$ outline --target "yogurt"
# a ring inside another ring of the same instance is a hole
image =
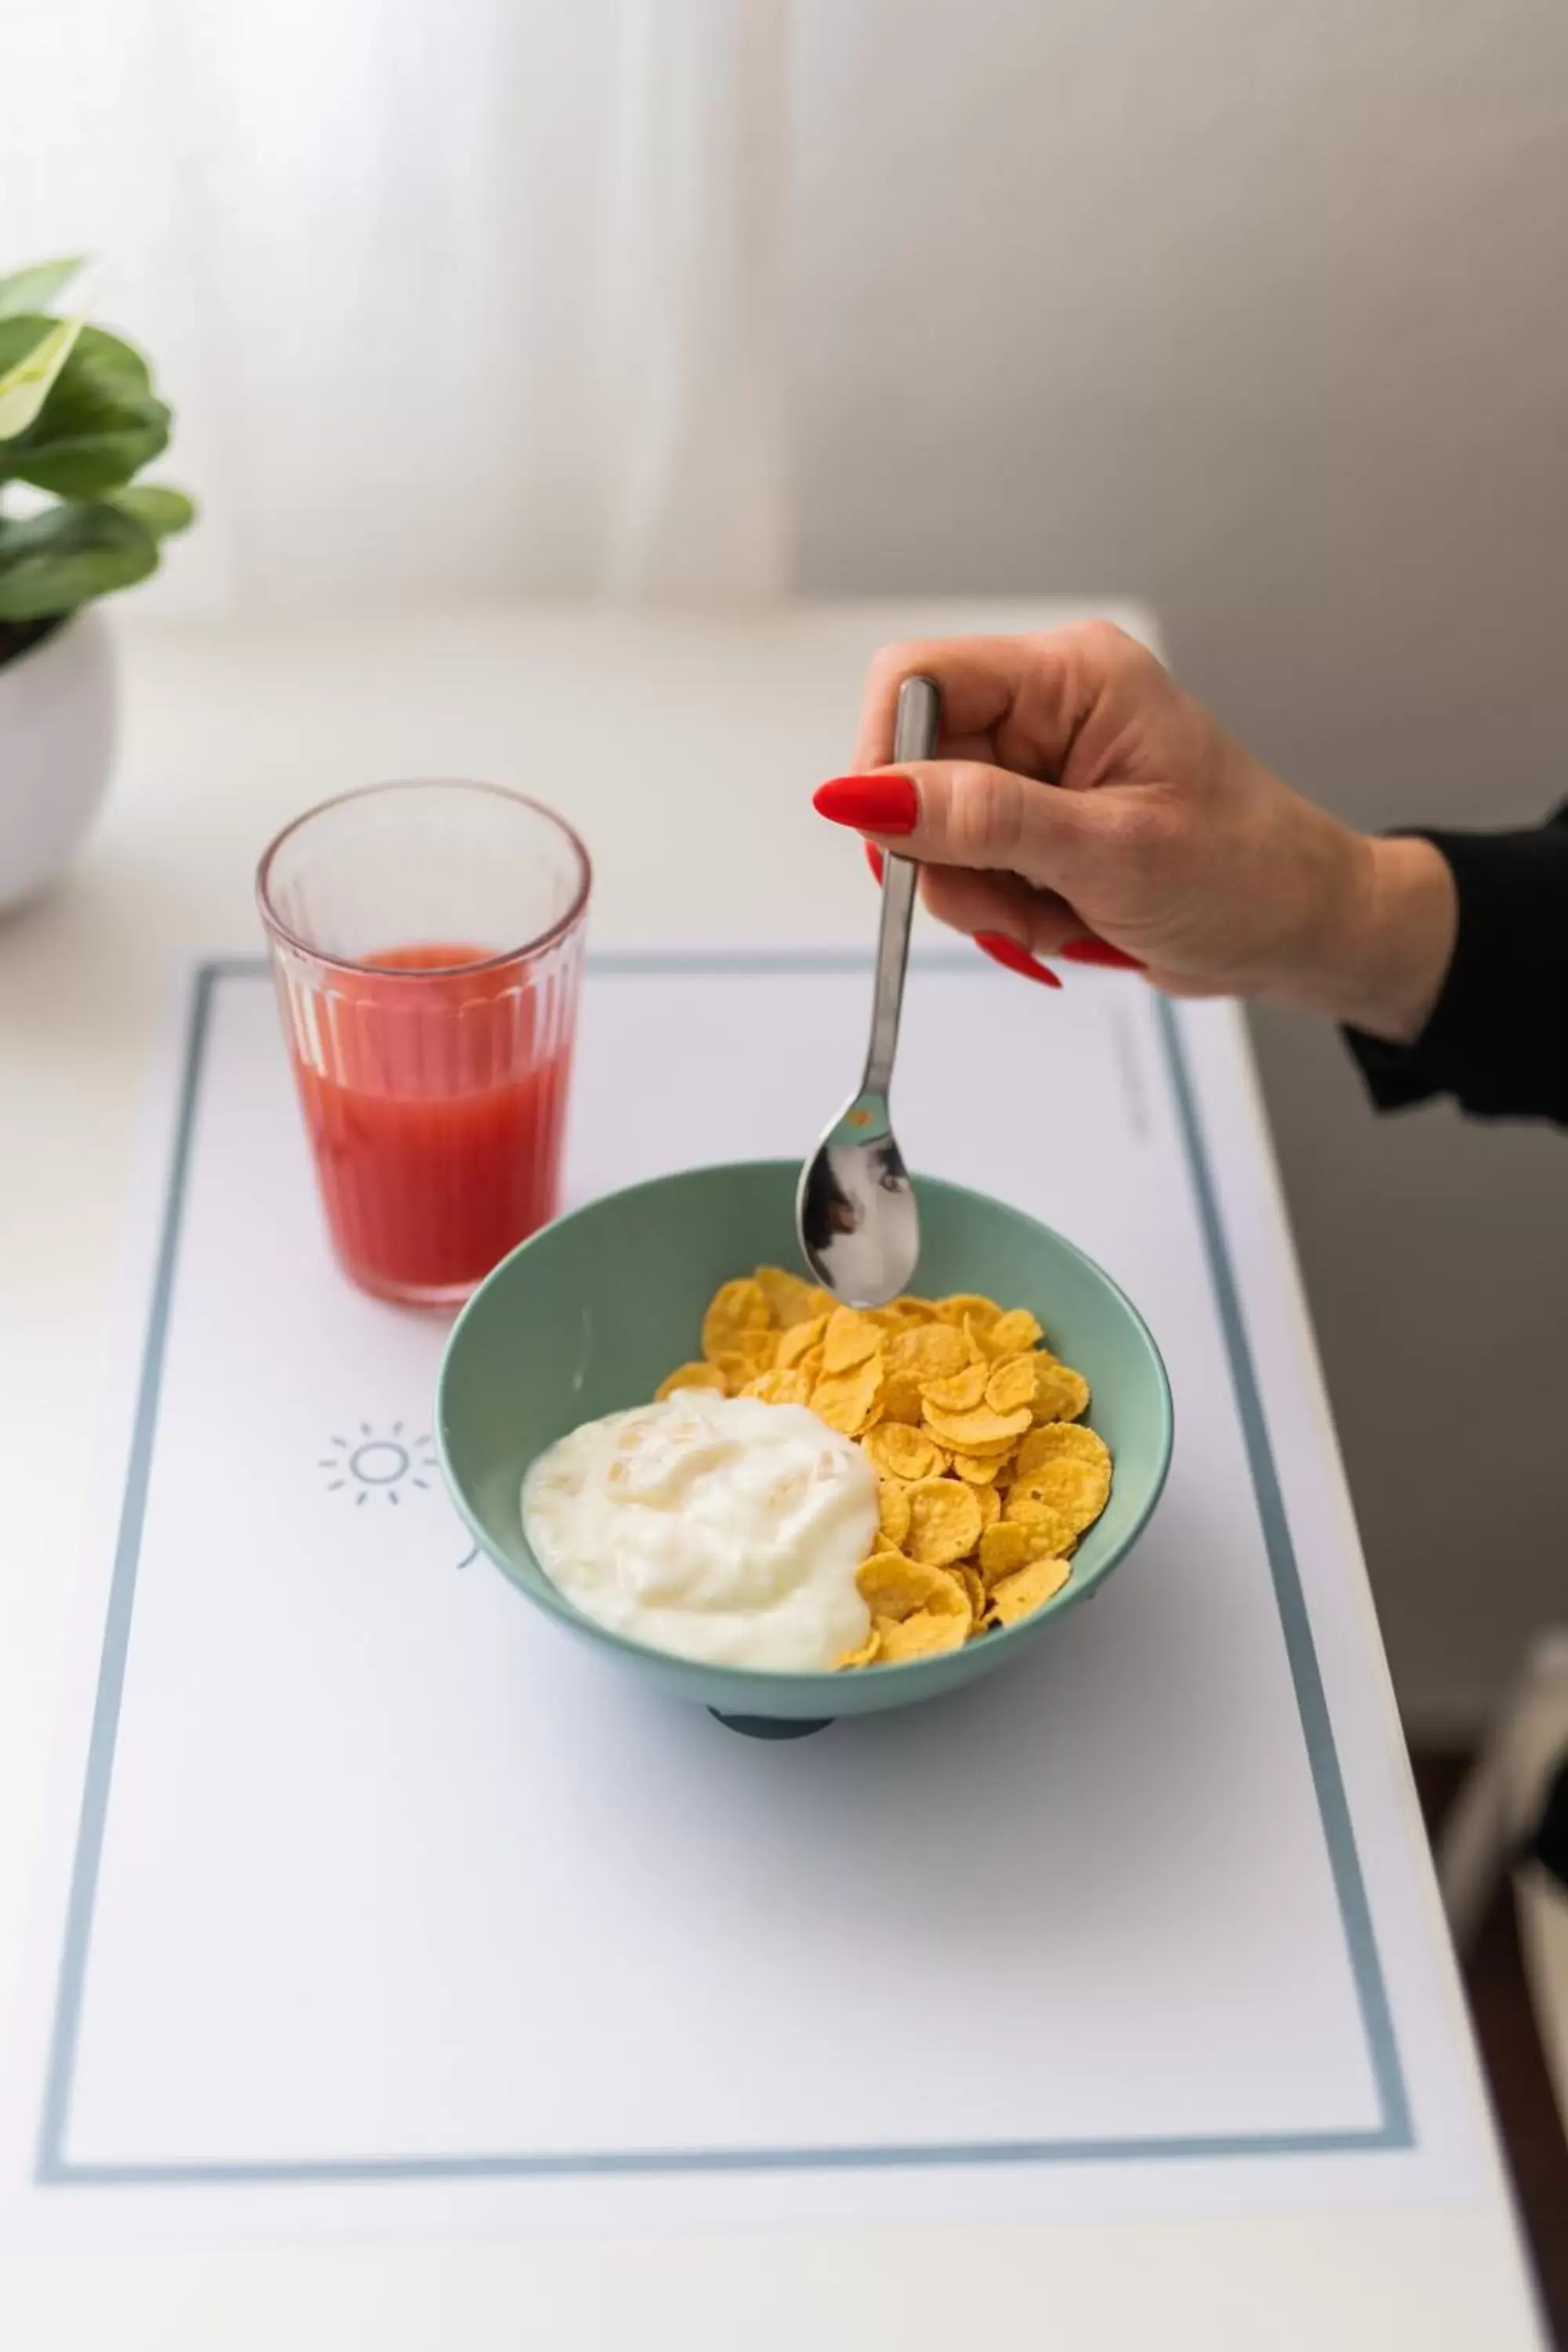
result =
[[[524,1533],[541,1567],[578,1611],[618,1634],[684,1657],[742,1667],[789,1671],[828,1669],[868,1634],[869,1614],[855,1579],[879,1526],[878,1477],[865,1454],[805,1408],[695,1390],[579,1426],[542,1454],[530,1468],[521,1493]]]

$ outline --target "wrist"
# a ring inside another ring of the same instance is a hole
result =
[[[1344,1024],[1392,1044],[1409,1045],[1420,1034],[1434,1009],[1451,962],[1458,931],[1458,893],[1451,869],[1440,852],[1421,837],[1370,837],[1345,829],[1341,887],[1331,897],[1311,971],[1297,1000]]]

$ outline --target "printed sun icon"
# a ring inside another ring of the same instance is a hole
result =
[[[356,1507],[378,1496],[395,1507],[400,1501],[400,1490],[408,1487],[429,1490],[436,1467],[428,1433],[414,1439],[405,1435],[405,1423],[395,1421],[385,1434],[377,1433],[369,1423],[360,1423],[358,1438],[333,1436],[330,1442],[333,1452],[317,1465],[329,1473],[328,1491],[353,1490]]]

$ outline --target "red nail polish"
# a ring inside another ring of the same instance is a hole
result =
[[[863,845],[868,864],[874,877],[879,884],[882,883],[884,873],[884,854],[879,845],[866,841]]]
[[[816,811],[834,823],[894,836],[912,832],[919,819],[919,795],[912,779],[899,774],[838,777],[821,785],[813,796]]]
[[[1058,951],[1064,959],[1083,965],[1139,971],[1147,969],[1143,962],[1095,935],[1086,934],[1073,937],[1064,942]]]
[[[1006,969],[1058,990],[1062,985],[1061,978],[1016,943],[1003,934],[974,934],[974,944],[991,959]]]

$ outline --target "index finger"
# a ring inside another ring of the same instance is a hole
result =
[[[904,679],[916,674],[931,677],[942,694],[942,721],[939,751],[950,755],[953,737],[984,738],[1010,707],[1018,681],[1017,641],[1001,636],[903,641],[880,648],[868,668],[855,753],[856,768],[868,771],[893,759],[894,722],[899,688]]]
[[[1084,714],[1084,670],[1076,630],[1071,627],[1029,635],[987,635],[907,641],[882,648],[870,663],[855,754],[856,767],[862,772],[889,763],[893,756],[894,715],[900,684],[912,674],[931,676],[942,691],[943,712],[938,756],[999,759],[1028,774],[1058,768]]]

